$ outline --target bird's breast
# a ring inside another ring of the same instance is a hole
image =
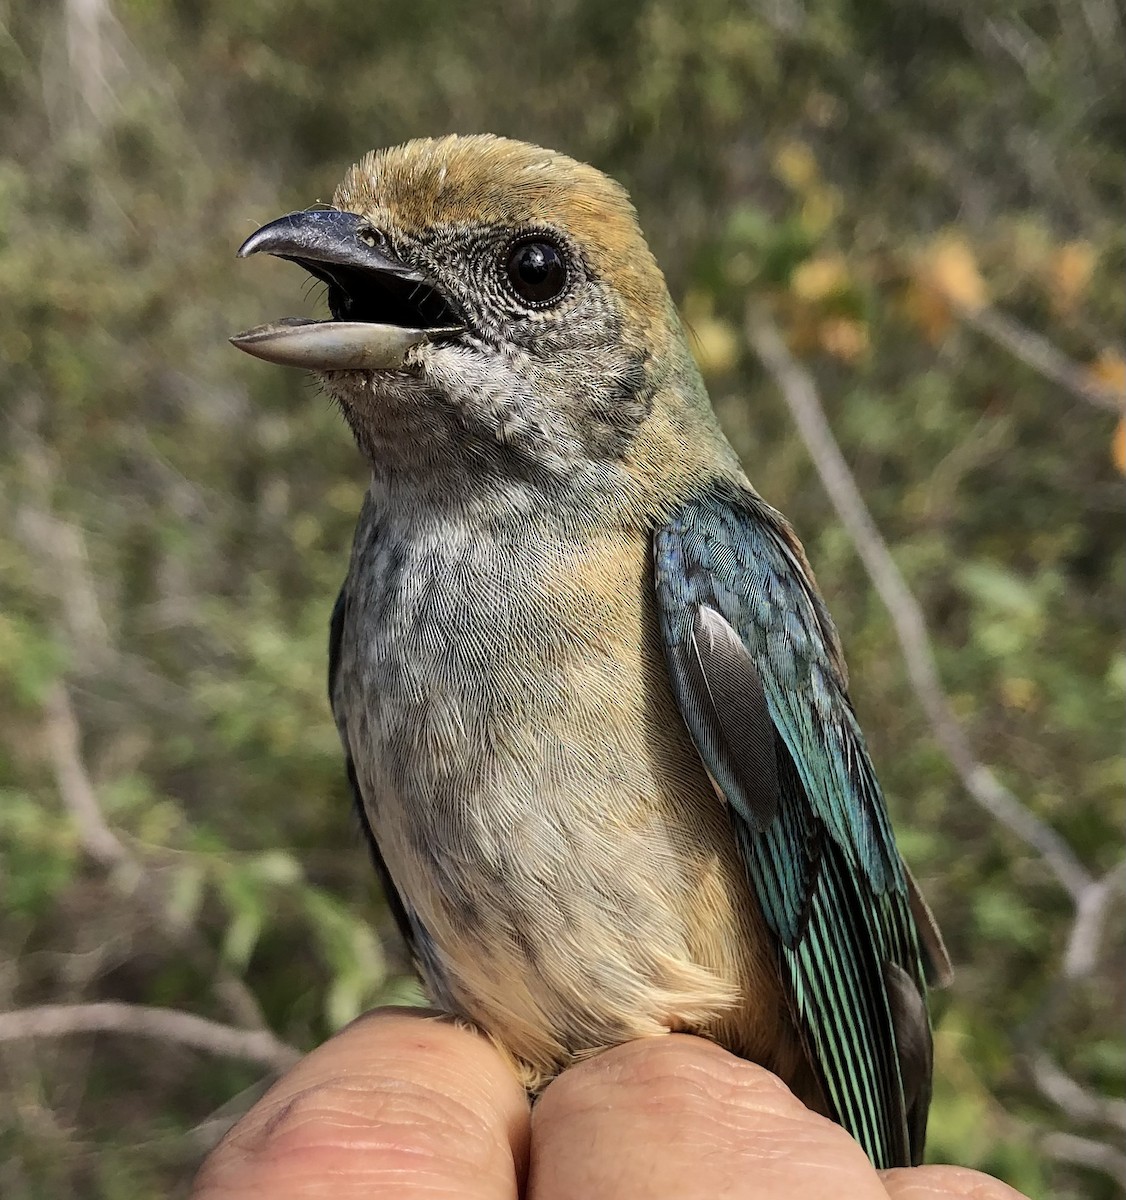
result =
[[[372,508],[361,522],[351,568],[336,704],[374,831],[393,879],[424,934],[419,956],[435,997],[492,1030],[522,1061],[557,1066],[575,1053],[664,1028],[708,1028],[731,1011],[756,974],[772,974],[726,813],[708,780],[672,699],[656,634],[648,536],[618,529],[571,538],[549,523],[490,536],[462,521],[400,517]]]

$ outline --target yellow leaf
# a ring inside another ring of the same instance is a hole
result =
[[[802,226],[813,238],[818,238],[828,230],[840,214],[842,203],[840,193],[834,188],[814,183],[805,190],[800,217]]]
[[[955,308],[974,310],[984,307],[989,300],[985,283],[979,272],[974,254],[968,243],[962,237],[948,236],[939,240],[924,258],[921,273],[924,280]]]
[[[818,178],[818,168],[816,160],[809,146],[803,142],[789,140],[775,154],[773,162],[775,174],[784,182],[797,191],[805,190]]]
[[[690,323],[694,356],[701,371],[704,375],[723,375],[734,367],[738,357],[739,343],[734,331],[729,323],[713,316],[701,316]]]
[[[706,291],[694,289],[686,295],[680,307],[690,337],[693,353],[701,372],[707,375],[721,375],[730,371],[736,363],[739,350],[739,340],[731,324],[714,314],[714,297]]]
[[[1126,475],[1126,419],[1120,417],[1115,430],[1112,441],[1112,457],[1115,465],[1121,474]]]
[[[1108,349],[1101,352],[1097,359],[1086,367],[1087,376],[1099,387],[1126,401],[1126,360],[1116,351]]]
[[[1069,314],[1074,311],[1088,286],[1097,261],[1097,255],[1093,246],[1087,241],[1074,241],[1065,244],[1055,251],[1049,263],[1049,280],[1053,305],[1061,314]]]
[[[866,353],[869,347],[868,328],[863,322],[847,318],[834,318],[821,323],[819,331],[819,340],[825,350],[836,357],[848,363],[854,363]]]
[[[848,267],[841,255],[828,255],[823,257],[807,259],[796,268],[791,277],[790,284],[791,291],[800,299],[809,302],[816,302],[845,289],[849,282]]]

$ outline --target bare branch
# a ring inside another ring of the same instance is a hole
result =
[[[16,512],[15,528],[25,546],[47,567],[57,582],[55,589],[64,626],[78,662],[83,663],[105,659],[110,643],[109,629],[102,613],[84,536],[81,530],[74,525],[37,506],[23,503]],[[45,454],[36,459],[27,454],[25,461],[39,475],[46,469]]]
[[[83,848],[90,857],[108,870],[129,865],[139,874],[141,868],[105,820],[93,786],[82,759],[78,727],[68,691],[61,679],[52,688],[45,705],[45,732],[51,763],[61,798],[74,821]]]
[[[64,11],[66,50],[75,93],[91,119],[94,129],[102,126],[114,101],[112,76],[120,70],[120,59],[113,44],[119,28],[107,0],[66,0]]]
[[[1121,412],[1126,396],[1112,388],[1102,385],[1078,366],[1043,336],[1023,326],[1010,316],[992,307],[971,308],[962,307],[957,311],[962,320],[1008,351],[1026,366],[1088,404],[1113,412]]]
[[[1103,1172],[1126,1188],[1126,1154],[1106,1143],[1061,1132],[1046,1135],[1041,1144],[1046,1154],[1059,1161]]]
[[[1031,1058],[1030,1064],[1033,1081],[1043,1096],[1077,1122],[1108,1124],[1126,1132],[1126,1102],[1091,1092],[1056,1065],[1045,1053],[1038,1053]]]
[[[261,1064],[280,1074],[301,1058],[297,1049],[281,1041],[266,1029],[248,1030],[226,1025],[179,1010],[117,1002],[98,1002],[72,1005],[45,1005],[0,1013],[0,1042],[104,1032],[146,1037],[176,1043],[223,1057],[241,1059]]]
[[[127,891],[139,894],[174,941],[187,947],[193,957],[210,965],[217,994],[234,1018],[252,1028],[266,1030],[266,1021],[254,994],[243,981],[223,966],[214,964],[214,953],[196,929],[181,928],[167,916],[163,894],[147,865],[132,854],[106,821],[82,756],[79,727],[66,685],[60,680],[51,691],[45,705],[45,737],[61,799],[74,820],[83,850],[104,869],[125,877]]]
[[[929,633],[922,613],[875,524],[829,426],[812,377],[792,356],[774,322],[764,311],[753,306],[748,310],[747,327],[748,339],[779,388],[827,492],[893,622],[913,690],[926,713],[935,736],[972,799],[1038,854],[1077,905],[1093,881],[1064,839],[1024,806],[987,766],[978,761],[941,685]]]
[[[168,915],[165,896],[149,864],[133,854],[106,821],[82,755],[80,730],[66,684],[61,679],[46,700],[44,737],[62,801],[72,816],[84,851],[104,869],[113,872],[138,904],[143,904],[175,944],[184,948],[194,961],[211,974],[216,994],[234,1020],[251,1028],[267,1028],[267,1022],[251,989],[233,972],[216,960],[215,951],[197,929],[182,927]],[[21,506],[17,523],[27,545],[46,567],[62,603],[65,637],[76,660],[92,655],[103,663],[112,658],[117,665],[125,661],[110,641],[108,627],[101,615],[84,542],[78,530],[57,518],[50,507],[50,482],[55,469],[48,450],[28,420],[25,428],[16,428],[16,441],[28,470],[34,499]],[[85,598],[79,606],[65,600],[77,594]]]
[[[1113,868],[1101,879],[1087,888],[1079,899],[1075,917],[1069,936],[1063,960],[1063,973],[1065,978],[1072,980],[1088,975],[1095,969],[1103,931],[1113,894],[1126,886],[1126,860]]]

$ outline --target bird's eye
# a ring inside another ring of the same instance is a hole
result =
[[[506,272],[509,283],[517,295],[528,304],[535,307],[543,307],[555,301],[564,291],[568,280],[567,263],[559,248],[540,236],[519,241],[511,245],[507,250]]]

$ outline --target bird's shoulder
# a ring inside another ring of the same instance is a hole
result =
[[[772,632],[776,635],[771,646],[779,666],[786,656],[795,662],[815,662],[827,669],[842,692],[847,692],[848,674],[840,639],[801,541],[785,516],[767,502],[745,481],[723,477],[707,482],[683,502],[657,530],[654,541],[654,567],[657,589],[667,611],[712,602],[722,609],[743,637],[764,645]]]

